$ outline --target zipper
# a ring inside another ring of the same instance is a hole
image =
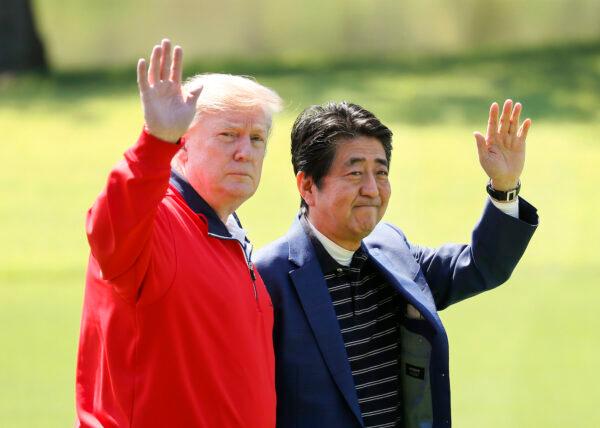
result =
[[[257,303],[258,303],[258,296],[256,284],[256,276],[253,263],[249,260],[247,260],[247,263],[250,274],[252,281],[254,296]]]
[[[239,245],[244,257],[247,267],[249,271],[252,284],[253,292],[256,304],[259,311],[261,311],[260,306],[258,300],[258,293],[256,283],[256,275],[255,271],[254,266],[251,260],[251,254],[247,255],[241,242],[233,237],[228,237],[208,232],[208,235],[219,239],[236,241]],[[251,248],[250,253],[253,252]]]
[[[257,306],[260,311],[260,307],[258,303],[258,293],[256,285],[256,275],[255,271],[254,266],[251,260],[252,246],[250,247],[249,254],[247,254],[245,249],[243,245],[240,241],[237,241],[239,244],[245,259],[250,275],[252,283],[253,290],[254,296]]]

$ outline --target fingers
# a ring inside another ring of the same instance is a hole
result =
[[[530,120],[529,118],[524,121],[519,130],[517,134],[517,137],[523,142],[525,142],[527,135],[532,123],[531,118]]]
[[[489,114],[488,125],[486,133],[486,138],[485,138],[488,143],[492,142],[497,131],[497,126],[499,106],[495,101],[490,108]]]
[[[498,131],[498,133],[502,134],[506,134],[508,132],[510,123],[510,118],[512,106],[512,100],[507,99],[504,104],[502,111],[502,114],[500,118],[500,125]]]
[[[146,66],[146,61],[143,59],[139,59],[137,66],[137,81],[140,92],[145,92],[149,87],[147,71]]]
[[[181,83],[182,71],[182,47],[176,46],[173,52],[173,58],[171,58],[171,43],[169,39],[163,39],[160,45],[154,46],[151,54],[149,68],[146,81],[149,85],[153,85],[161,81],[167,80],[171,80],[177,83]],[[138,79],[139,77],[139,65],[138,63]],[[144,71],[146,66],[144,60]]]
[[[519,122],[520,114],[522,110],[522,106],[518,101],[515,105],[510,118],[510,123],[508,132],[510,135],[514,135],[515,133],[519,128]]]
[[[150,85],[154,85],[156,83],[160,81],[160,66],[161,46],[157,45],[153,48],[151,55],[149,70],[149,81]]]
[[[181,83],[182,77],[182,61],[183,51],[180,46],[175,46],[173,54],[173,62],[171,67],[169,79],[176,83]]]
[[[167,80],[171,66],[171,43],[169,39],[163,39],[161,43],[160,69],[160,80]]]
[[[493,144],[497,144],[507,149],[512,150],[525,141],[529,129],[531,125],[531,119],[526,119],[520,127],[520,116],[522,112],[522,104],[518,102],[513,105],[513,100],[507,99],[504,103],[498,124],[499,105],[495,102],[491,105],[490,109],[487,133],[485,140],[487,147]],[[480,137],[481,133],[474,133],[479,147],[481,141]]]

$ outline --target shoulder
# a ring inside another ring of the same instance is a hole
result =
[[[284,236],[268,244],[257,251],[253,257],[253,260],[259,269],[269,269],[277,266],[283,264],[287,265],[289,262],[289,240]]]
[[[284,290],[287,290],[289,286],[289,273],[293,268],[289,258],[289,241],[284,237],[270,243],[256,252],[253,257],[253,261],[271,297],[274,306],[279,308],[282,296],[286,294]]]
[[[419,265],[416,260],[413,253],[413,249],[401,229],[396,226],[389,223],[380,223],[367,238],[363,241],[370,255],[381,262],[385,269],[391,269],[413,279],[419,273]]]
[[[384,222],[380,222],[364,241],[368,246],[377,245],[386,245],[399,246],[405,248],[409,246],[407,238],[401,229],[390,223]]]

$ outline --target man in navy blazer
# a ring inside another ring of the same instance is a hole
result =
[[[391,131],[371,113],[358,105],[343,102],[309,107],[297,118],[292,131],[292,161],[301,198],[301,212],[286,235],[261,250],[256,258],[256,265],[270,293],[275,313],[274,338],[276,362],[277,426],[281,428],[422,427],[447,427],[451,425],[448,362],[448,339],[437,312],[449,305],[500,285],[508,279],[524,251],[538,223],[536,209],[518,196],[525,155],[525,141],[531,122],[528,118],[520,125],[521,104],[506,100],[501,113],[497,103],[491,105],[487,135],[475,133],[480,163],[490,179],[487,189],[490,196],[469,245],[447,245],[432,249],[411,244],[397,226],[379,223],[385,212],[391,191],[388,175],[391,156]]]

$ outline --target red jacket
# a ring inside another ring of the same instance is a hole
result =
[[[78,427],[229,427],[270,428],[275,427],[274,359],[272,341],[273,312],[271,302],[261,278],[250,269],[239,242],[233,239],[212,209],[181,177],[174,176],[169,184],[171,159],[180,146],[167,143],[143,133],[137,144],[125,153],[125,159],[111,171],[107,185],[88,214],[87,231],[91,252],[88,268],[78,356],[76,392]]]

